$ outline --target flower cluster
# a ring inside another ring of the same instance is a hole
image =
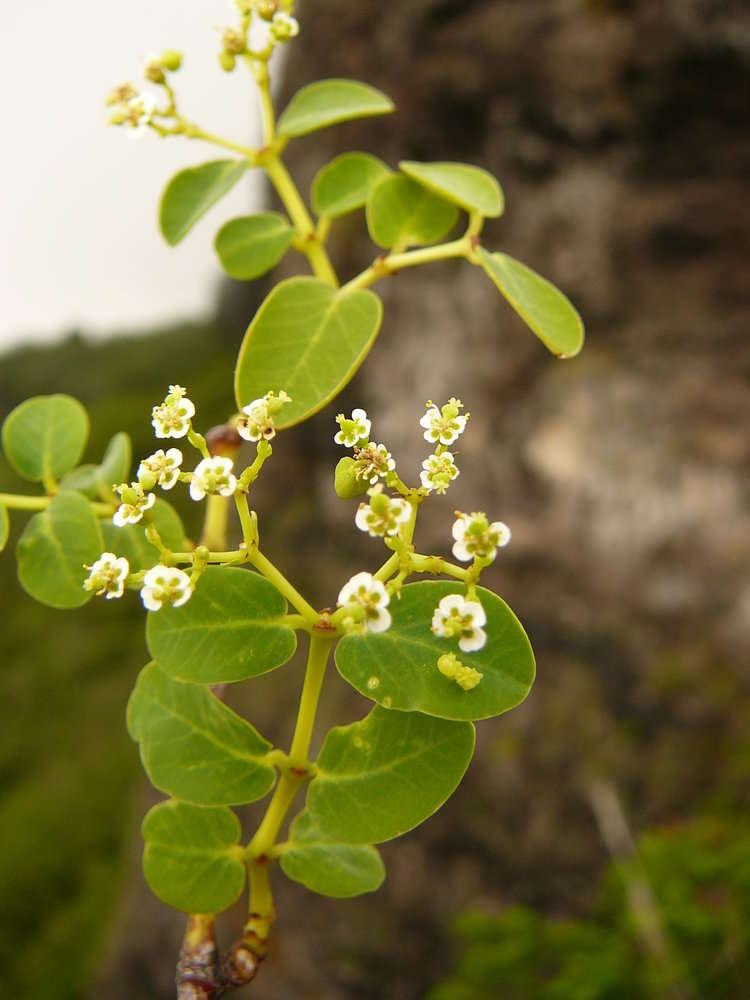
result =
[[[169,448],[166,453],[161,448],[140,462],[137,473],[138,482],[147,490],[158,484],[163,490],[170,490],[178,481],[183,457],[182,452],[176,448]]]
[[[420,425],[425,429],[424,438],[429,442],[435,444],[449,445],[455,442],[465,429],[469,417],[468,413],[464,415],[459,413],[463,406],[460,400],[452,396],[448,403],[439,408],[429,399],[426,404],[427,411],[420,420]]]
[[[242,16],[243,20],[241,29],[227,28],[222,34],[222,50],[219,55],[219,63],[225,71],[230,72],[234,69],[237,55],[248,53],[255,58],[265,61],[269,59],[276,45],[285,43],[298,35],[300,30],[298,21],[287,11],[279,8],[289,4],[282,4],[277,0],[235,0],[234,5]]]
[[[116,486],[115,490],[120,496],[121,502],[112,519],[114,524],[119,527],[123,527],[129,524],[136,524],[141,520],[145,512],[155,505],[156,498],[153,493],[146,493],[140,482],[134,482],[129,485],[125,483]]]
[[[152,122],[157,111],[157,95],[150,91],[138,92],[131,84],[127,83],[114,89],[110,94],[106,103],[113,108],[108,118],[108,124],[127,128],[129,137],[134,138],[143,135]]]
[[[458,639],[459,648],[465,652],[477,651],[486,645],[487,637],[482,627],[486,623],[486,615],[482,605],[478,601],[470,600],[459,594],[450,594],[442,598],[434,612],[431,627],[432,632],[441,637]]]
[[[423,487],[429,491],[433,491],[441,495],[445,494],[450,484],[460,473],[455,464],[454,456],[450,451],[440,450],[432,454],[422,462],[422,470],[420,474],[420,480]]]
[[[174,567],[168,567],[160,564],[151,568],[145,573],[141,590],[141,600],[148,611],[159,611],[164,604],[170,604],[176,608],[188,602],[192,592],[190,578],[186,572]]]
[[[152,414],[152,424],[157,438],[181,438],[186,436],[191,429],[191,419],[195,414],[195,407],[191,400],[186,396],[186,390],[178,385],[171,385],[163,403],[153,407]]]
[[[355,408],[352,413],[350,418],[346,418],[343,412],[337,415],[336,420],[340,429],[334,436],[334,442],[348,448],[363,447],[368,441],[371,428],[371,422],[368,418],[365,409]]]
[[[242,414],[237,423],[237,432],[244,439],[251,442],[256,442],[262,439],[269,440],[276,435],[275,416],[285,405],[293,401],[285,391],[281,390],[277,396],[273,391],[269,391],[265,396],[254,400],[242,408]]]
[[[507,525],[500,521],[489,523],[484,513],[478,512],[467,514],[456,511],[457,519],[453,524],[452,533],[455,540],[452,550],[454,557],[461,561],[470,561],[475,558],[493,561],[499,548],[506,546],[511,538],[511,532]]]
[[[191,498],[197,501],[201,500],[208,494],[218,494],[226,497],[234,495],[237,485],[237,480],[232,471],[233,463],[231,458],[216,456],[204,459],[199,463],[192,475],[189,490]]]
[[[90,566],[83,567],[89,571],[89,575],[83,584],[83,588],[88,591],[93,592],[98,596],[105,596],[107,600],[121,597],[124,592],[125,583],[130,572],[130,566],[128,560],[123,557],[117,557],[114,553],[105,552]]]
[[[345,626],[353,631],[359,625],[364,631],[383,632],[391,626],[391,616],[387,609],[390,598],[383,583],[377,580],[368,572],[360,572],[351,578],[341,590],[338,596],[338,605],[350,609],[352,613]]]
[[[474,668],[468,666],[459,661],[454,653],[447,653],[440,656],[437,661],[437,667],[441,674],[454,682],[465,691],[471,690],[479,684],[483,676],[481,672]]]
[[[367,491],[370,498],[369,504],[361,503],[355,516],[355,524],[360,530],[368,532],[372,537],[396,536],[402,525],[409,521],[411,514],[411,506],[405,499],[389,497],[382,492],[382,485],[379,484]]]

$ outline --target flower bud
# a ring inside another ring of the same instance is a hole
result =
[[[335,492],[341,499],[351,499],[364,495],[367,491],[369,485],[366,479],[357,477],[357,471],[361,468],[361,464],[349,456],[345,456],[336,464],[334,483]]]
[[[235,69],[236,60],[235,56],[230,52],[224,50],[218,54],[218,60],[221,67],[225,72],[231,72]]]
[[[277,4],[274,0],[260,0],[256,4],[255,9],[259,16],[266,20],[271,20],[278,9]]]
[[[183,58],[182,53],[171,49],[166,49],[161,55],[161,61],[163,68],[170,72],[175,72],[181,68]]]
[[[222,43],[225,51],[231,54],[235,55],[243,53],[246,47],[244,35],[233,28],[226,28],[222,34]]]
[[[154,488],[158,480],[158,474],[155,472],[141,466],[138,471],[137,478],[144,490],[148,491]]]

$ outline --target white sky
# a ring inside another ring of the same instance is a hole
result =
[[[0,92],[3,96],[3,152],[0,162],[2,221],[0,228],[0,349],[20,341],[51,339],[75,327],[92,336],[206,315],[212,308],[215,289],[221,273],[213,247],[213,235],[226,218],[251,212],[262,197],[257,175],[251,173],[175,248],[167,247],[156,226],[158,199],[166,181],[181,167],[231,155],[204,143],[149,134],[139,141],[129,140],[123,131],[105,125],[104,99],[113,86],[127,79],[141,86],[141,63],[147,54],[170,46],[185,52],[185,62],[175,78],[181,112],[210,131],[252,143],[256,138],[255,102],[250,76],[239,67],[233,74],[224,74],[215,62],[220,43],[216,28],[233,22],[228,0],[22,0],[4,0],[0,40]]]

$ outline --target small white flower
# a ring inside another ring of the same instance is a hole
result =
[[[276,432],[274,420],[275,416],[283,406],[292,401],[291,397],[282,389],[277,396],[273,391],[268,392],[265,396],[254,400],[241,409],[244,416],[240,418],[237,424],[237,432],[245,440],[255,442],[261,439],[270,440],[275,436]]]
[[[481,604],[477,601],[470,601],[460,594],[450,594],[442,598],[434,612],[431,627],[433,633],[442,637],[459,639],[458,645],[463,652],[470,652],[480,649],[485,645],[487,638],[482,626],[486,624],[486,614]]]
[[[191,428],[190,420],[195,414],[195,406],[185,395],[185,389],[179,386],[170,386],[169,391],[163,403],[152,408],[152,424],[157,438],[181,438],[187,435]]]
[[[355,524],[360,530],[368,532],[372,537],[394,536],[398,534],[401,525],[409,520],[411,513],[411,506],[406,500],[399,498],[392,498],[382,493],[382,485],[379,484],[369,490],[367,494],[371,497],[370,504],[361,503],[355,516]]]
[[[419,475],[423,487],[431,491],[435,491],[439,494],[444,494],[453,479],[459,475],[459,470],[455,465],[453,453],[445,451],[440,454],[432,454],[422,462],[423,471]]]
[[[148,126],[153,119],[157,104],[157,98],[153,93],[146,91],[137,94],[122,108],[125,118],[120,124],[127,125],[129,138],[140,138],[146,133]]]
[[[265,56],[273,47],[275,43],[275,39],[272,30],[272,22],[261,17],[256,11],[252,11],[247,37],[247,47],[250,52],[257,56]]]
[[[174,448],[169,448],[166,453],[161,448],[140,462],[137,473],[137,479],[145,489],[152,489],[157,483],[163,490],[170,490],[178,480],[183,456],[181,450]]]
[[[362,623],[365,631],[382,632],[388,629],[391,624],[391,615],[386,609],[390,598],[382,582],[375,580],[369,572],[360,572],[351,578],[340,591],[338,598],[339,606],[360,607],[364,608],[364,617]]]
[[[290,15],[282,11],[280,11],[274,14],[271,24],[271,31],[273,38],[276,42],[284,43],[295,37],[299,34],[300,29],[298,21]]]
[[[511,538],[511,532],[507,525],[500,521],[489,523],[484,513],[478,512],[467,514],[456,511],[457,519],[452,526],[452,533],[455,540],[452,550],[454,557],[462,561],[470,561],[476,557],[484,559],[494,560],[498,548],[507,545]]]
[[[432,401],[428,400],[426,413],[420,420],[420,424],[425,430],[424,437],[428,442],[449,445],[455,442],[465,429],[469,415],[461,415],[459,411],[464,407],[461,401],[453,397],[440,410]]]
[[[225,497],[232,496],[236,490],[237,480],[232,471],[233,463],[231,459],[227,457],[215,456],[201,461],[196,468],[191,479],[189,490],[191,498],[197,501],[201,500],[208,494],[218,494]]]
[[[97,596],[105,595],[107,600],[122,597],[126,580],[130,571],[129,561],[123,557],[117,557],[114,553],[104,552],[93,565],[83,567],[89,570],[89,575],[83,584],[84,589],[95,592]]]
[[[125,483],[116,486],[115,490],[120,496],[122,502],[113,516],[113,523],[119,527],[137,523],[142,519],[144,512],[151,508],[155,504],[156,498],[153,493],[146,493],[140,482],[134,482],[129,485]]]
[[[383,444],[371,443],[360,449],[355,449],[355,457],[359,466],[357,474],[358,478],[364,479],[373,486],[381,479],[386,479],[389,473],[395,470],[395,462],[390,453]]]
[[[157,611],[165,604],[170,604],[175,607],[179,607],[187,602],[191,595],[190,578],[186,572],[174,567],[168,567],[160,564],[151,568],[145,573],[141,590],[141,598],[144,605],[149,611]]]
[[[352,411],[351,418],[347,419],[343,413],[337,415],[336,420],[339,425],[340,429],[334,436],[334,442],[348,448],[355,448],[360,441],[366,440],[369,436],[371,428],[371,422],[368,418],[365,409],[357,408]]]

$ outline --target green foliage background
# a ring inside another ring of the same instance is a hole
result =
[[[75,612],[55,611],[38,605],[19,588],[12,548],[26,517],[13,515],[10,545],[0,559],[0,587],[3,621],[0,637],[0,701],[4,708],[0,755],[0,825],[3,849],[0,853],[0,957],[5,995],[33,1000],[51,999],[50,983],[57,983],[53,1000],[75,1000],[101,958],[120,883],[125,838],[133,828],[133,793],[142,776],[137,751],[125,729],[125,705],[137,673],[144,663],[143,617],[135,601],[113,602],[105,609],[95,603]],[[87,343],[75,336],[54,347],[20,349],[5,356],[0,364],[0,418],[28,396],[63,391],[83,401],[91,415],[92,431],[84,461],[98,461],[111,435],[124,428],[131,434],[136,456],[151,451],[150,408],[165,394],[164,373],[174,382],[189,385],[206,427],[224,421],[232,404],[228,395],[235,352],[215,327],[173,328],[153,337],[122,337],[104,344]],[[17,490],[20,482],[0,458],[0,490]]]

